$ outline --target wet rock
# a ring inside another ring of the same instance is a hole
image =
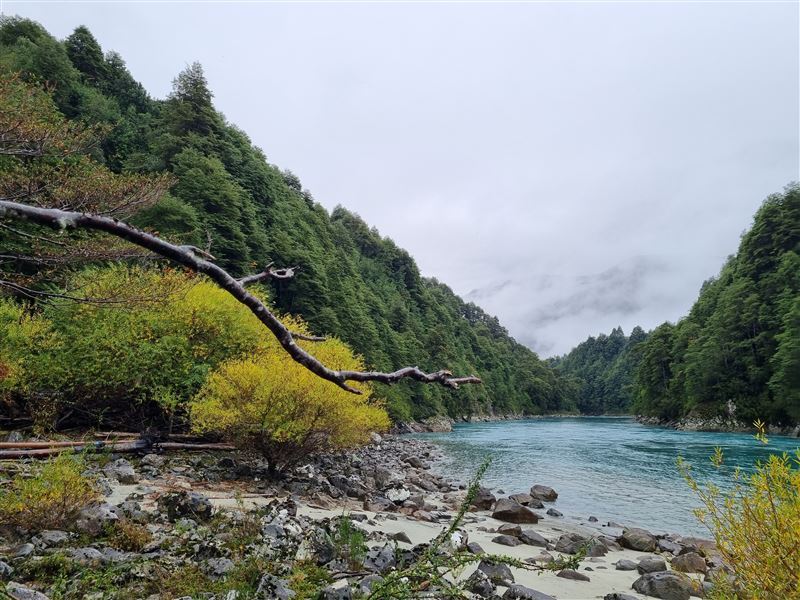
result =
[[[291,590],[287,581],[270,574],[266,574],[261,577],[256,593],[256,598],[267,600],[289,600],[295,597],[295,592]]]
[[[708,569],[704,558],[695,552],[689,552],[675,557],[672,561],[672,568],[675,570],[688,573],[706,573]]]
[[[489,598],[493,596],[496,590],[496,586],[489,578],[483,570],[476,569],[465,582],[465,588],[478,596],[484,598]]]
[[[654,552],[657,548],[657,541],[654,535],[648,531],[640,528],[628,528],[623,531],[622,535],[618,540],[623,547],[644,552]]]
[[[532,487],[529,494],[533,497],[543,501],[547,501],[551,502],[557,500],[558,494],[553,488],[546,486],[537,484]]]
[[[138,482],[139,478],[132,464],[127,460],[123,458],[120,458],[111,462],[102,469],[106,476],[112,479],[116,479],[120,484],[134,484]]]
[[[522,542],[517,538],[513,536],[509,535],[497,535],[492,540],[493,542],[502,545],[512,547],[520,545]]]
[[[501,499],[496,502],[492,517],[499,520],[514,523],[538,523],[538,517],[532,510],[513,501],[508,499]]]
[[[625,559],[619,559],[615,565],[616,570],[625,571],[630,571],[637,570],[637,563],[631,560]]]
[[[6,585],[5,592],[12,600],[49,600],[48,596],[16,582],[10,582]]]
[[[549,508],[546,512],[547,515],[554,517],[562,517],[563,515],[561,512],[553,508]]]
[[[665,561],[662,557],[655,556],[643,558],[637,565],[637,569],[640,574],[659,572],[667,570],[667,566]]]
[[[505,600],[556,600],[554,597],[521,585],[511,585],[506,591],[502,597]]]
[[[667,571],[651,573],[643,575],[633,583],[632,587],[636,591],[642,594],[665,600],[689,600],[693,588],[690,580],[684,575]]]
[[[94,536],[98,535],[104,531],[106,527],[115,522],[119,519],[118,511],[114,506],[107,504],[101,504],[85,508],[80,512],[76,521],[76,527],[78,531]]]
[[[557,577],[578,581],[590,581],[589,577],[572,569],[563,569],[557,573]]]
[[[496,497],[486,488],[480,487],[472,504],[472,506],[480,510],[490,510],[496,501]]]
[[[213,507],[210,501],[204,495],[194,492],[181,491],[168,493],[159,497],[158,502],[158,510],[166,515],[170,521],[174,521],[182,517],[187,517],[201,521],[205,521],[211,518],[213,511]]]
[[[509,586],[515,582],[514,576],[510,569],[507,565],[500,563],[493,563],[483,559],[478,565],[477,569],[485,573],[491,582],[497,585]]]
[[[527,529],[520,532],[519,538],[521,542],[528,545],[535,546],[547,547],[548,541],[543,536],[531,529]]]

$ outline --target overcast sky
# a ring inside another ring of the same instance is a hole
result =
[[[220,111],[247,132],[274,164],[293,170],[324,206],[345,205],[412,253],[425,275],[434,276],[501,319],[512,335],[544,356],[564,352],[589,335],[638,324],[648,328],[686,314],[703,280],[717,273],[764,198],[799,177],[799,3],[681,3],[379,4],[25,3],[5,0],[4,12],[35,18],[60,39],[81,23],[89,26],[105,50],[117,50],[153,96],[165,97],[176,74],[195,59],[203,64]]]

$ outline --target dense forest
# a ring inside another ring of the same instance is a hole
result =
[[[766,199],[756,214],[752,226],[743,236],[737,253],[728,259],[718,276],[705,282],[689,315],[676,324],[665,323],[653,330],[641,348],[641,360],[637,375],[635,407],[636,412],[668,419],[684,417],[732,417],[748,425],[757,419],[776,424],[795,424],[800,422],[800,186],[795,184]]]
[[[621,327],[614,328],[609,335],[603,334],[596,337],[590,337],[565,355],[549,359],[548,362],[567,377],[574,383],[577,395],[576,404],[581,413],[594,415],[603,414],[625,414],[630,413],[634,397],[636,372],[639,365],[641,344],[647,339],[647,335],[641,327],[636,326],[627,337]]]
[[[68,122],[94,127],[103,133],[90,158],[114,175],[164,175],[171,185],[157,204],[136,214],[134,224],[183,243],[209,247],[219,264],[236,276],[256,271],[269,261],[282,266],[299,266],[296,278],[271,282],[264,292],[279,312],[301,316],[315,334],[335,335],[361,355],[369,367],[386,370],[409,364],[428,369],[448,368],[454,372],[480,374],[485,385],[465,387],[456,392],[441,387],[404,383],[378,389],[394,419],[417,419],[446,412],[454,416],[491,411],[535,414],[573,408],[573,385],[507,334],[496,318],[458,297],[442,282],[421,276],[412,256],[342,206],[328,214],[292,172],[274,167],[248,137],[214,108],[211,90],[198,63],[177,74],[168,99],[153,99],[129,72],[121,56],[113,52],[105,53],[86,27],[79,27],[66,40],[58,41],[34,21],[6,17],[0,24],[0,72],[19,73],[24,81],[46,87],[57,110]],[[63,290],[85,279],[80,260],[57,269],[34,267],[18,257],[31,250],[30,243],[4,229],[0,233],[4,254],[0,261],[2,273],[30,270],[30,285]],[[97,275],[97,280],[127,280],[131,274]],[[60,312],[48,309],[56,322]],[[115,255],[115,261],[125,260],[124,253]]]

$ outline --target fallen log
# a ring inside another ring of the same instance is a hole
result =
[[[101,441],[77,442],[57,442],[52,445],[40,442],[19,443],[13,446],[2,446],[6,448],[14,448],[0,450],[0,459],[32,458],[45,457],[68,452],[76,453],[106,451],[121,453],[145,451],[174,450],[199,451],[216,450],[228,451],[237,449],[234,445],[219,443],[153,442],[143,439],[132,441],[107,442]]]

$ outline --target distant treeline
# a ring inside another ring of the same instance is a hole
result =
[[[583,413],[633,412],[669,420],[685,417],[732,417],[748,425],[756,419],[780,425],[800,424],[800,186],[794,184],[766,199],[755,216],[752,226],[742,237],[737,254],[730,256],[718,276],[705,282],[689,314],[676,324],[664,323],[646,335],[638,326],[627,339],[619,327],[610,334],[588,339],[564,356],[550,362],[577,384],[577,405]]]
[[[172,93],[164,100],[153,99],[131,75],[118,53],[105,53],[86,27],[79,27],[65,40],[60,42],[34,21],[7,17],[0,22],[0,69],[50,87],[57,108],[70,120],[104,127],[107,132],[92,156],[115,173],[171,174],[176,182],[160,203],[136,216],[136,224],[174,240],[203,247],[209,242],[218,263],[237,275],[259,271],[269,259],[279,266],[301,266],[295,279],[273,283],[268,292],[279,311],[302,316],[315,333],[336,335],[363,356],[368,366],[383,370],[414,364],[427,370],[447,368],[458,374],[479,374],[485,383],[453,392],[444,388],[407,383],[380,390],[394,419],[422,418],[447,412],[453,416],[491,411],[535,414],[574,409],[572,386],[531,351],[513,340],[496,319],[474,304],[465,302],[438,280],[422,277],[411,255],[341,206],[329,214],[303,187],[298,177],[269,163],[264,153],[241,131],[216,110],[201,66],[195,63],[176,76]],[[11,252],[14,241],[0,230],[0,246]],[[2,263],[0,269],[17,268],[17,263]]]

